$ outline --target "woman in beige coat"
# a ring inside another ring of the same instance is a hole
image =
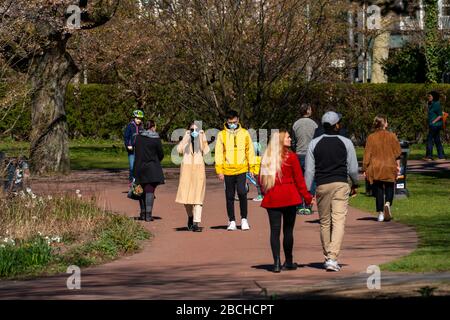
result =
[[[199,225],[201,221],[202,207],[205,195],[206,179],[204,157],[210,150],[204,131],[199,129],[195,123],[192,123],[177,148],[178,153],[183,155],[180,171],[180,178],[176,201],[178,203],[184,204],[188,217],[188,229],[197,232],[201,232]]]
[[[374,118],[374,133],[370,134],[367,140],[364,154],[363,165],[363,170],[366,178],[372,186],[373,192],[376,199],[376,208],[378,215],[378,221],[389,221],[392,217],[391,208],[394,196],[395,184],[400,167],[400,163],[401,149],[400,144],[395,134],[387,130],[388,124],[387,118],[381,114]]]

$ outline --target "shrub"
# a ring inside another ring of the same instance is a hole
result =
[[[140,249],[140,241],[150,238],[149,233],[139,224],[125,216],[110,213],[100,209],[96,205],[94,199],[85,202],[77,198],[68,196],[58,197],[41,197],[30,192],[20,194],[13,198],[0,198],[0,278],[13,278],[65,271],[68,265],[75,265],[83,267],[101,263],[112,260],[123,254],[130,254]]]
[[[46,266],[52,259],[52,249],[47,240],[40,236],[36,236],[36,237],[18,244],[4,244],[0,245],[0,277],[9,277],[18,275],[23,273],[36,271]]]

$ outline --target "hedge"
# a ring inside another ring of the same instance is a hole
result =
[[[438,90],[442,96],[441,100],[444,110],[450,110],[450,102],[447,98],[450,94],[450,85],[442,84],[433,85],[417,84],[316,84],[308,87],[304,100],[313,103],[315,110],[314,118],[319,121],[322,114],[327,110],[333,109],[343,114],[344,122],[355,143],[362,144],[371,130],[372,121],[376,114],[387,114],[391,129],[398,134],[399,138],[421,142],[427,130],[426,117],[426,94],[431,90]],[[135,104],[133,97],[112,85],[89,84],[80,86],[79,92],[70,85],[67,92],[66,109],[68,122],[71,138],[81,137],[98,138],[121,138],[124,127],[129,120],[129,115]],[[283,109],[274,107],[278,105],[278,98],[287,87],[279,86],[276,95],[264,102],[264,107],[259,115],[255,115],[256,127],[264,122],[264,115],[275,112],[279,114],[273,122],[267,124],[266,128],[277,128],[289,126],[298,118],[297,107],[293,106]],[[13,131],[16,138],[27,138],[30,127],[30,113],[28,108]],[[149,105],[174,104],[179,100],[172,96],[176,90],[159,90]],[[186,123],[193,117],[193,111],[189,114],[183,113],[178,116],[172,127],[185,127]],[[17,114],[13,112],[10,116],[0,123],[0,131],[8,126]],[[253,114],[249,107],[245,114]],[[201,114],[196,116],[201,120]],[[191,110],[197,110],[192,106]]]
[[[446,98],[450,96],[450,85],[442,84],[435,85],[415,84],[357,84],[353,85],[343,84],[323,86],[324,85],[315,86],[309,90],[308,98],[317,109],[316,116],[331,108],[343,114],[344,123],[357,144],[363,144],[367,136],[371,131],[372,121],[377,114],[385,114],[388,118],[389,125],[392,131],[396,132],[399,138],[416,142],[422,142],[427,132],[427,93],[433,89],[441,93],[441,103],[444,110],[448,111],[450,107],[450,100]]]

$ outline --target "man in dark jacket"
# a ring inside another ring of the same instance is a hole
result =
[[[142,122],[144,115],[143,111],[139,110],[135,110],[133,113],[133,119],[127,126],[125,130],[124,137],[124,144],[126,148],[128,153],[129,169],[129,182],[132,183],[134,178],[133,173],[133,169],[135,158],[135,144],[137,135],[142,131],[143,131]]]
[[[146,130],[140,133],[136,138],[135,153],[134,174],[137,184],[141,185],[144,191],[140,204],[141,211],[140,218],[146,221],[153,221],[152,212],[154,201],[154,194],[157,186],[165,183],[161,162],[164,157],[163,149],[161,140],[156,130],[156,126],[154,121],[148,121],[146,124]]]

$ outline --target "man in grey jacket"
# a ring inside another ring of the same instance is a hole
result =
[[[305,172],[305,162],[307,150],[309,144],[313,138],[314,133],[318,126],[315,121],[311,119],[312,113],[312,106],[306,103],[301,105],[300,112],[301,118],[296,121],[293,125],[293,136],[295,139],[296,153],[301,165],[302,171]],[[297,214],[304,214],[308,215],[312,213],[312,205],[307,206],[304,202],[297,209]],[[310,189],[308,189],[313,196],[315,193],[315,184],[313,183]]]
[[[344,235],[345,223],[348,207],[348,202],[350,194],[356,194],[356,190],[358,182],[358,164],[355,149],[351,140],[339,135],[339,115],[334,112],[326,112],[321,119],[326,133],[312,140],[308,147],[306,158],[306,168],[305,177],[307,188],[310,189],[314,180],[317,185],[316,191],[317,203],[320,219],[320,229],[323,252],[326,260],[324,266],[327,271],[339,271],[340,267],[337,261],[340,251]],[[351,187],[349,183],[349,177],[351,182]]]

